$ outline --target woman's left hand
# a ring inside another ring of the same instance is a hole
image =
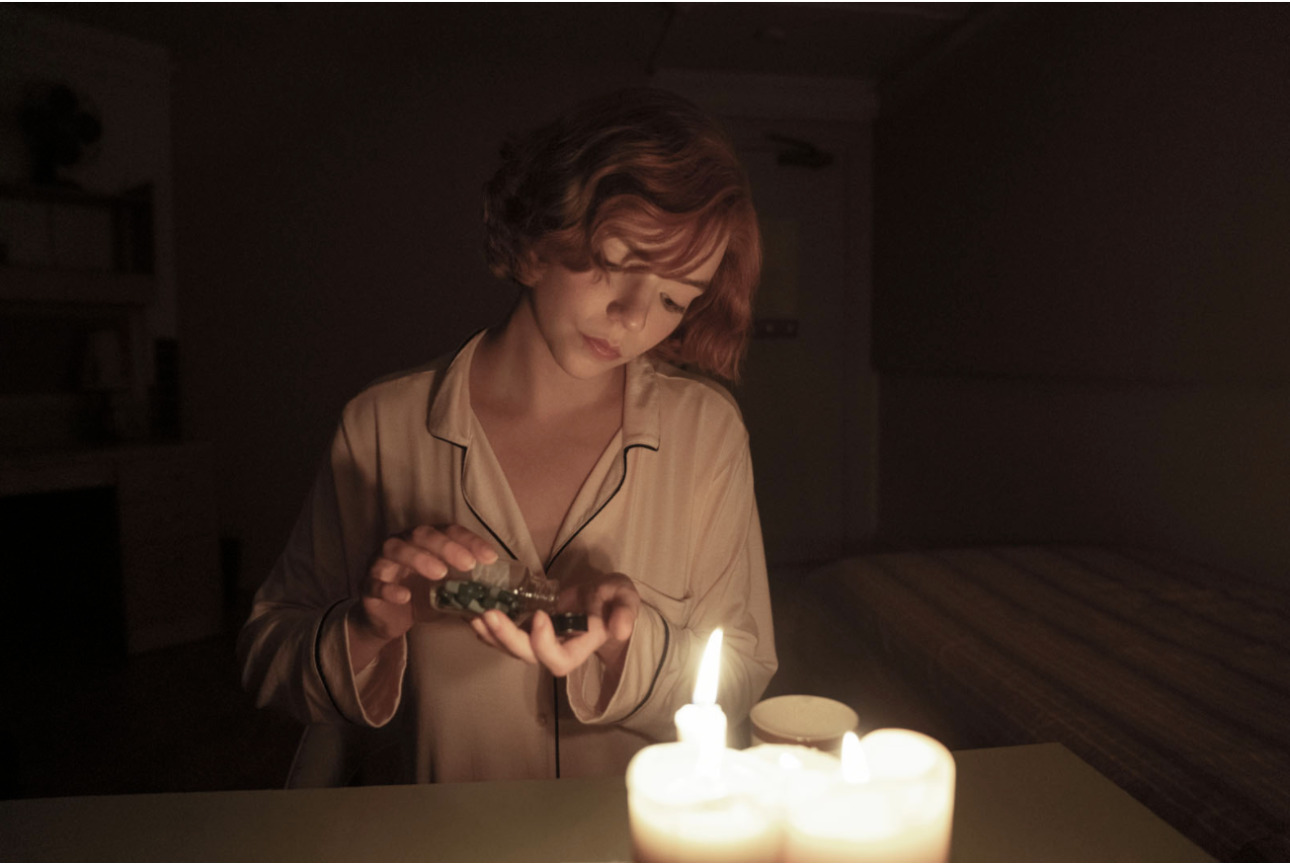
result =
[[[611,573],[584,581],[562,592],[560,608],[585,612],[588,620],[588,631],[568,637],[557,637],[549,615],[540,611],[534,614],[528,633],[518,627],[503,613],[492,610],[472,620],[471,625],[481,640],[528,663],[541,664],[557,677],[564,677],[583,664],[594,652],[606,667],[602,690],[610,694],[616,689],[641,602],[631,578],[619,573]]]

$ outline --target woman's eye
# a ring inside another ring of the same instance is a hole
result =
[[[682,314],[686,311],[686,307],[679,304],[672,300],[668,295],[664,294],[662,297],[662,301],[665,308],[669,311],[678,314]]]

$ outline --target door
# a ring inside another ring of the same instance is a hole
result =
[[[762,285],[755,307],[759,327],[750,348],[742,385],[734,389],[750,433],[757,495],[769,561],[772,565],[830,560],[871,540],[876,520],[876,386],[870,365],[870,124],[725,118],[749,173],[763,227],[765,254]]]

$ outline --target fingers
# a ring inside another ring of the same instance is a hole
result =
[[[371,568],[372,579],[389,582],[399,580],[409,571],[433,580],[443,579],[451,568],[461,571],[470,571],[478,562],[491,563],[497,560],[497,553],[486,542],[463,527],[449,524],[441,530],[430,526],[419,526],[411,531],[389,537],[382,546],[380,555]]]
[[[585,583],[570,591],[563,592],[561,608],[583,608],[588,616],[587,631],[570,637],[558,637],[549,616],[541,610],[535,613],[527,633],[500,611],[491,610],[471,620],[470,625],[481,642],[531,664],[541,664],[557,677],[567,676],[608,644],[616,645],[618,653],[631,637],[639,610],[640,598],[631,580],[623,574],[610,574]]]
[[[482,616],[468,620],[468,623],[480,641],[492,648],[500,650],[504,650],[491,633]]]
[[[430,579],[441,579],[446,575],[450,566],[466,571],[474,566],[474,559],[464,547],[452,540],[443,532],[427,526],[421,526],[408,533],[390,536],[382,546],[381,554],[383,558],[397,563]]]
[[[415,573],[432,580],[442,579],[448,572],[448,566],[439,556],[416,544],[397,535],[387,538],[381,548],[380,555],[373,565],[370,571],[373,578],[389,581],[402,578],[410,573]]]
[[[470,569],[477,561],[486,564],[491,564],[498,560],[498,554],[489,543],[467,529],[457,524],[451,524],[444,527],[441,532],[451,541],[451,545],[465,550],[468,557],[457,556],[458,560],[469,565],[461,568],[454,560],[453,565],[459,569]]]
[[[471,626],[482,641],[491,646],[505,651],[517,658],[531,664],[538,663],[530,641],[530,637],[501,612],[496,610],[491,610],[471,620]]]
[[[405,605],[411,601],[411,590],[395,581],[374,578],[366,582],[364,595],[373,598],[397,605]]]
[[[580,666],[606,641],[606,630],[600,619],[590,619],[587,632],[563,640],[555,634],[551,619],[542,611],[535,613],[531,625],[531,634],[523,631],[501,612],[492,610],[471,620],[470,624],[479,640],[529,664],[541,664],[557,677],[564,677]]]
[[[640,604],[640,597],[629,577],[622,574],[609,574],[606,578],[584,585],[583,602],[588,615],[600,618],[606,625],[609,638],[625,642],[632,635]]]
[[[636,606],[621,605],[614,608],[607,622],[607,630],[610,637],[619,642],[626,642],[631,638],[639,609],[638,603]]]
[[[369,575],[360,586],[360,602],[351,611],[351,623],[363,633],[386,641],[401,635],[411,626],[412,616],[410,605],[412,594],[408,587],[402,584],[401,574],[405,569],[390,561],[370,568]]]
[[[486,541],[461,526],[454,524],[438,528],[424,525],[416,527],[404,538],[397,535],[387,542],[387,551],[395,554],[386,556],[399,560],[430,578],[442,578],[448,566],[460,571],[467,571],[473,568],[477,562],[491,563],[497,560],[497,553]],[[430,565],[430,573],[418,566],[417,562]]]
[[[564,677],[581,666],[606,641],[607,635],[603,622],[597,617],[588,617],[588,631],[563,640],[556,636],[550,619],[543,611],[534,615],[530,645],[535,659],[557,677]]]
[[[490,563],[497,560],[497,553],[482,539],[457,524],[440,527],[422,526],[388,538],[382,545],[359,589],[363,601],[356,617],[359,626],[381,634],[398,635],[410,629],[414,613],[420,616],[429,600],[425,580],[436,581],[443,579],[452,568],[468,572],[479,561]]]

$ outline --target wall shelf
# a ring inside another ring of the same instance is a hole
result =
[[[153,187],[145,184],[111,196],[68,187],[0,184],[0,337],[0,450],[27,449],[47,441],[60,445],[101,443],[119,438],[136,439],[147,435],[147,408],[152,382],[151,341],[146,315],[158,300],[158,281],[154,272]]]
[[[150,184],[136,187],[114,196],[57,187],[0,185],[0,299],[48,299],[77,302],[103,302],[94,295],[115,296],[123,287],[126,299],[118,302],[138,303],[142,281],[151,279],[154,269],[153,191]],[[76,283],[83,278],[90,296],[81,297]],[[142,302],[151,302],[155,297],[155,287]],[[119,281],[120,289],[103,289]]]
[[[48,267],[0,265],[0,301],[104,304],[146,306],[156,299],[156,279],[150,274],[110,271],[93,271]]]

